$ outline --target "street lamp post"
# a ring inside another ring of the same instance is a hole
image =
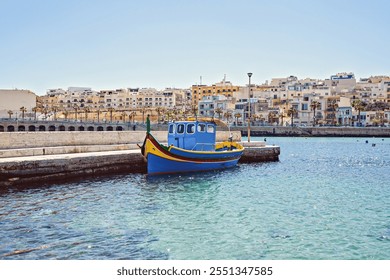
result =
[[[251,92],[251,79],[252,73],[247,73],[247,74],[249,78],[249,82],[248,97],[248,142],[250,142],[250,128],[251,112],[251,105],[250,101],[251,95],[250,90]]]

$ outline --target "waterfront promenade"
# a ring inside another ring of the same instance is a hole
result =
[[[54,132],[77,131],[94,131],[98,132],[107,131],[145,131],[146,127],[144,123],[124,122],[92,122],[70,121],[42,121],[26,120],[4,119],[0,119],[0,132]],[[310,126],[306,127],[300,126],[258,126],[251,124],[251,136],[298,136],[341,137],[390,137],[390,127],[361,127],[339,126],[332,126],[314,127]],[[230,125],[230,131],[240,131],[243,136],[247,136],[247,126],[240,126]],[[167,131],[167,124],[152,124],[152,131]],[[219,126],[217,130],[222,131],[229,130],[229,127]]]

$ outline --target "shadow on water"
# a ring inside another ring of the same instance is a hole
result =
[[[142,187],[149,190],[159,190],[163,189],[167,191],[185,191],[198,190],[211,185],[223,177],[234,176],[240,172],[240,166],[236,166],[228,169],[207,171],[201,172],[194,172],[174,174],[158,175],[145,175],[145,185]]]

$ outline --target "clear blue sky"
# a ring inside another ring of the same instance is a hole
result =
[[[358,78],[373,75],[390,75],[390,1],[351,1],[341,0],[313,1],[261,0],[208,1],[198,0],[190,1],[89,0],[0,0],[0,88],[23,88],[31,90],[42,96],[48,88],[66,88],[70,86],[86,86],[98,90],[102,89],[128,87],[153,87],[160,89],[167,87],[188,87],[198,83],[201,75],[205,84],[211,84],[222,80],[224,73],[235,85],[244,85],[248,79],[246,73],[253,72],[252,82],[261,83],[274,77],[285,77],[293,74],[301,78],[327,78],[336,72],[353,71]]]

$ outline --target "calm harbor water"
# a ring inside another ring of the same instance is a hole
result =
[[[236,168],[224,171],[176,176],[170,176],[149,178],[145,175],[120,175],[61,184],[18,189],[8,189],[0,192],[0,259],[275,259],[390,259],[390,139],[371,138],[267,138],[267,143],[281,146],[280,162],[240,165]]]

